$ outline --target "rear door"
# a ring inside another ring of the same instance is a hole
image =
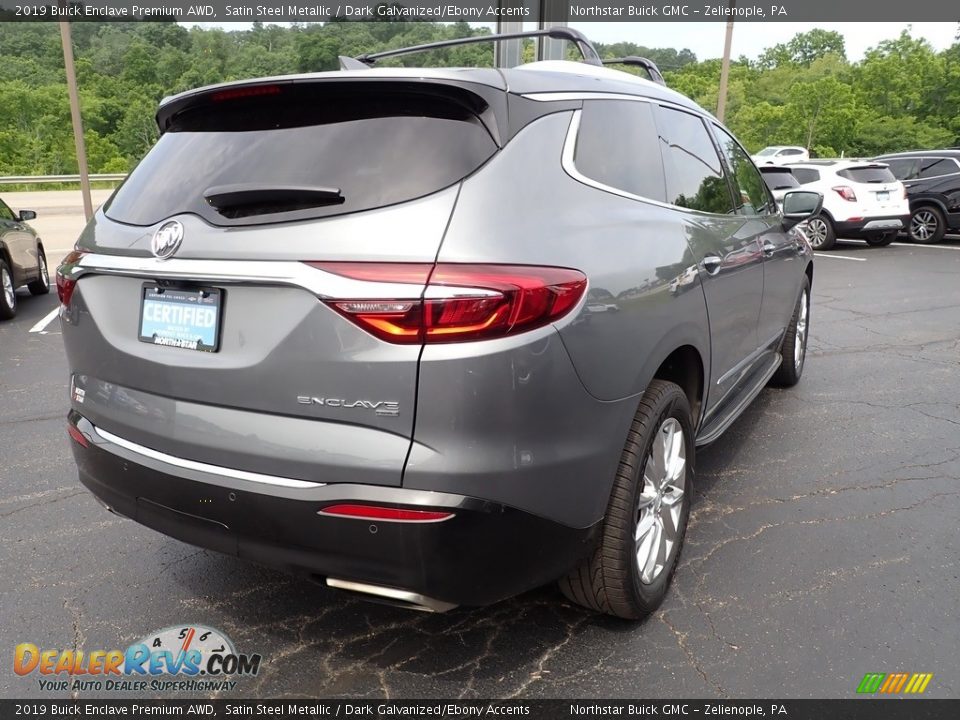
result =
[[[69,309],[64,315],[64,337],[73,373],[73,407],[110,434],[176,457],[253,472],[316,481],[399,485],[412,431],[419,343],[387,343],[351,320],[353,312],[414,313],[456,200],[458,183],[498,151],[490,129],[480,117],[487,101],[467,91],[410,83],[331,83],[252,86],[209,93],[162,117],[165,133],[85,232],[79,247],[89,252],[66,269],[79,277]],[[153,257],[174,245],[170,258]]]
[[[737,208],[737,212],[750,220],[755,227],[763,256],[763,296],[758,328],[758,340],[760,348],[775,348],[792,316],[797,298],[805,261],[806,247],[800,238],[784,230],[779,209],[765,182],[745,151],[731,135],[718,125],[713,126],[726,162],[730,168],[736,194],[742,199]],[[799,184],[786,167],[780,170],[781,179],[774,187],[788,188]]]
[[[737,215],[729,184],[718,152],[702,118],[677,109],[657,106],[657,123],[662,143],[668,203],[694,211],[686,215],[685,227],[689,244],[700,269],[709,315],[711,342],[711,381],[707,403],[707,414],[717,407],[750,369],[758,344],[757,328],[763,292],[763,261],[759,239],[767,224]]]

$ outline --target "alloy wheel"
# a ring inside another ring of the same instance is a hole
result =
[[[0,283],[7,307],[11,308],[15,307],[16,303],[15,291],[13,286],[12,279],[7,269],[4,267],[0,269]]]
[[[939,223],[938,218],[930,210],[920,210],[912,216],[910,227],[910,234],[912,238],[922,242],[928,241],[937,231]]]
[[[812,246],[816,248],[821,246],[824,242],[827,236],[827,227],[825,221],[821,218],[817,217],[807,221],[807,230],[808,238]]]
[[[41,252],[38,257],[40,274],[40,280],[44,287],[49,287],[50,282],[46,263],[44,254]]]
[[[808,325],[809,303],[808,293],[805,289],[800,300],[800,307],[796,327],[796,337],[794,345],[794,365],[798,373],[802,366],[804,361],[806,349]]]
[[[636,560],[642,584],[652,584],[669,564],[673,550],[681,539],[681,521],[683,509],[683,497],[686,490],[686,450],[683,429],[679,421],[671,417],[663,422],[657,432],[643,470],[643,484],[638,500],[634,536]]]

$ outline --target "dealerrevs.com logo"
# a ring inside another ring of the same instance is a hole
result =
[[[20,676],[36,675],[39,688],[46,691],[230,691],[238,682],[232,678],[258,675],[262,658],[260,654],[242,654],[237,652],[231,640],[223,633],[213,628],[199,625],[169,627],[150,634],[123,650],[42,649],[32,643],[17,644],[14,654],[14,672]]]

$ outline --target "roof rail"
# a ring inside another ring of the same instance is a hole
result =
[[[641,67],[646,71],[651,81],[666,86],[666,83],[657,65],[649,59],[638,56],[627,56],[622,58],[606,59],[602,60],[602,65],[611,65],[620,64]]]
[[[382,58],[417,53],[442,48],[482,42],[499,42],[509,40],[542,37],[570,41],[576,45],[585,63],[598,66],[602,65],[599,55],[590,41],[581,32],[566,26],[559,26],[547,29],[512,33],[473,36],[466,38],[440,41],[426,44],[373,53],[369,53],[358,56],[354,59],[370,67]],[[343,59],[340,67],[344,66]]]

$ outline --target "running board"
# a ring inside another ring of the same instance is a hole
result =
[[[696,440],[696,447],[708,445],[718,439],[741,414],[760,392],[779,368],[782,361],[780,353],[774,352],[766,363],[753,373],[755,379],[746,391],[741,392],[739,400],[731,405],[724,413],[712,419],[708,425],[702,429]]]
[[[409,609],[427,612],[442,613],[458,607],[456,604],[447,603],[412,591],[344,580],[328,577],[325,582],[329,587],[372,596]]]

